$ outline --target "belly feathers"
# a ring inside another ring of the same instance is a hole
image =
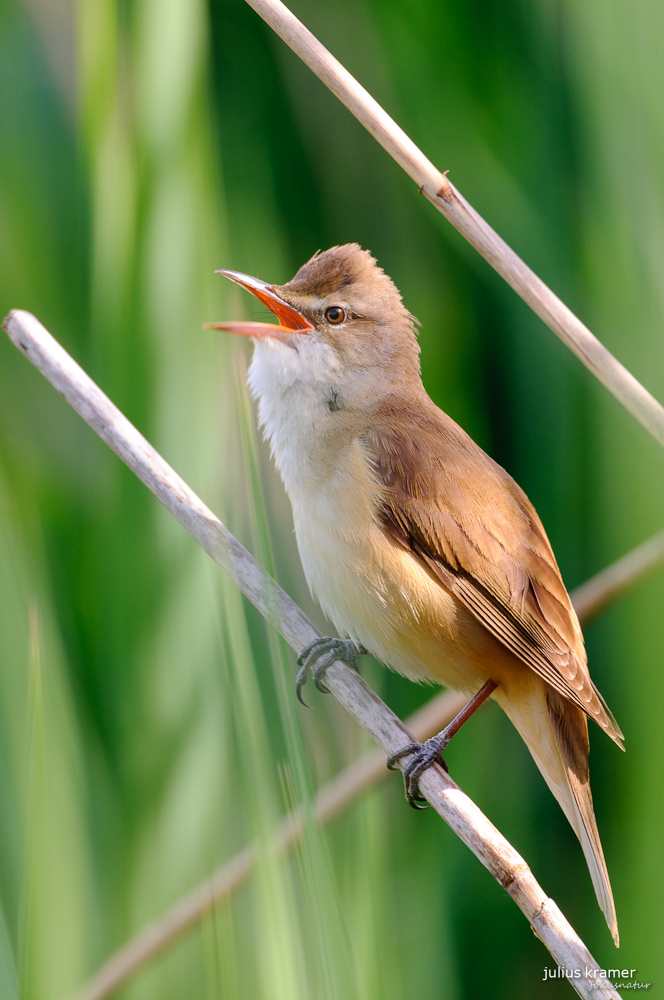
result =
[[[481,644],[492,639],[445,588],[433,578],[414,556],[387,535],[375,519],[367,514],[360,519],[356,511],[328,500],[302,516],[294,511],[297,542],[307,582],[314,596],[339,633],[358,640],[374,655],[392,668],[414,680],[426,680],[445,684],[458,690],[473,691],[485,681],[486,673],[475,665],[479,628]]]

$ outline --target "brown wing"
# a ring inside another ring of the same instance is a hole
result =
[[[559,693],[597,721],[617,743],[623,735],[590,678],[582,634],[545,531],[534,508],[516,482],[451,419],[427,400],[423,408],[409,410],[397,399],[382,404],[373,426],[360,440],[384,488],[379,518],[387,531],[418,558],[496,638]]]

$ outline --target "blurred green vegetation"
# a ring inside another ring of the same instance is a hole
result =
[[[295,706],[291,658],[193,543],[5,339],[0,359],[0,997],[63,1000],[111,951],[252,838],[261,845],[261,864],[248,886],[122,992],[126,998],[470,998],[568,997],[567,983],[538,985],[551,961],[512,903],[437,817],[407,810],[395,776],[322,832],[309,830],[301,849],[285,863],[270,854],[270,834],[278,817],[362,751],[364,738],[331,700],[311,693],[313,712]],[[249,347],[201,330],[201,323],[253,308],[211,273],[223,265],[283,283],[316,249],[351,240],[371,249],[421,320],[424,377],[431,394],[516,476],[540,510],[570,588],[663,526],[664,457],[658,447],[423,199],[402,172],[241,0],[51,0],[5,0],[0,9],[0,307],[34,311],[155,445],[317,620],[295,554],[286,499],[252,428],[242,376]],[[662,119],[664,11],[659,0],[641,0],[638,9],[615,0],[334,0],[329,5],[297,0],[292,8],[349,67],[495,227],[658,397],[664,400],[664,125]],[[625,757],[597,731],[592,733],[592,785],[622,930],[621,964],[657,988],[664,980],[662,906],[664,581],[661,574],[639,587],[586,631],[593,675],[627,733]],[[525,856],[601,962],[617,960],[576,841],[516,734],[493,705],[465,731],[448,755],[453,775]],[[369,663],[365,675],[397,711],[404,715],[431,694]]]

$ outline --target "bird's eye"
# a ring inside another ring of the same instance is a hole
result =
[[[344,309],[338,306],[331,306],[326,309],[324,316],[328,323],[335,325],[342,323],[345,320],[346,316]]]

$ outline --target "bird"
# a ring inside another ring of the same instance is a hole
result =
[[[359,654],[366,652],[415,682],[434,682],[472,696],[461,722],[489,697],[497,702],[517,729],[581,843],[598,901],[617,947],[619,940],[615,904],[593,808],[588,763],[590,717],[623,750],[623,734],[589,674],[583,635],[541,520],[523,490],[453,419],[435,405],[423,386],[415,317],[406,309],[398,288],[367,250],[352,242],[317,253],[282,286],[227,269],[218,272],[250,292],[272,311],[279,322],[229,321],[205,325],[254,338],[254,350],[247,377],[262,429],[291,503],[296,540],[308,587],[340,635],[318,640],[299,654],[298,696],[309,671],[323,691],[325,666],[339,657],[354,665]],[[441,753],[452,735],[449,729],[422,744],[410,744],[387,760],[390,767],[409,754],[404,770],[407,799],[418,806],[417,778]]]

